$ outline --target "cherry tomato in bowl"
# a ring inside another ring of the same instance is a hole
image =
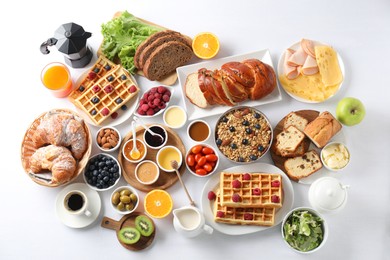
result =
[[[200,177],[205,177],[209,176],[215,172],[218,166],[219,162],[219,158],[217,154],[215,149],[211,146],[206,144],[197,144],[187,151],[186,160],[185,159],[187,169],[194,175]]]

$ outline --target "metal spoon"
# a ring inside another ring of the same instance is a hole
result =
[[[162,142],[165,139],[159,134],[154,132],[141,121],[141,119],[135,116],[133,116],[133,119],[147,131],[153,136],[155,136],[161,139]]]
[[[195,207],[195,203],[192,199],[184,183],[181,178],[181,176],[178,170],[178,162],[176,160],[172,160],[171,163],[172,168],[174,169],[178,177],[180,182],[186,193],[189,200],[190,200],[190,204]]]
[[[130,150],[130,155],[134,160],[138,160],[136,159],[140,158],[141,154],[139,150],[137,149],[136,140],[136,136],[135,123],[133,120],[132,124],[133,140],[133,147],[131,151]]]

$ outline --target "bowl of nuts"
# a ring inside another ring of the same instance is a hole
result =
[[[129,186],[122,186],[117,188],[116,188],[111,195],[111,204],[112,206],[115,210],[116,211],[121,214],[127,214],[131,213],[137,209],[139,202],[139,196],[136,190],[133,188]]]
[[[111,152],[116,151],[119,147],[121,143],[121,137],[120,133],[116,128],[108,126],[107,126],[100,128],[97,132],[96,137],[96,141],[98,148],[104,152]]]
[[[273,139],[273,133],[271,125],[267,117],[260,111],[252,107],[242,106],[229,109],[218,119],[215,128],[214,137],[215,143],[218,148],[220,153],[232,162],[245,164],[256,161],[266,154],[270,147]]]

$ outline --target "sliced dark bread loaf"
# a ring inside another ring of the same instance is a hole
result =
[[[174,41],[180,42],[186,45],[191,48],[192,40],[188,37],[186,37],[180,34],[174,33],[172,33],[167,35],[161,36],[157,38],[151,43],[142,50],[138,61],[139,67],[139,68],[143,68],[144,65],[146,61],[156,48],[167,42]]]
[[[165,31],[160,31],[155,33],[150,36],[137,47],[134,57],[134,62],[135,66],[137,69],[142,70],[142,68],[140,65],[139,60],[142,53],[145,48],[151,44],[157,39],[160,37],[168,35],[181,35],[178,32],[170,30],[163,30]]]
[[[193,53],[191,48],[184,44],[180,42],[175,41],[171,41],[163,44],[158,47],[154,50],[146,61],[144,65],[142,70],[145,76],[150,80],[160,80],[170,73],[175,71],[177,67],[181,66],[188,62],[192,57]]]

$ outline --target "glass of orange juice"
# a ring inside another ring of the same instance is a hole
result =
[[[72,81],[70,73],[68,68],[63,64],[59,62],[52,62],[44,67],[41,73],[41,80],[44,86],[51,91],[54,96],[60,98],[68,96],[72,90]]]

